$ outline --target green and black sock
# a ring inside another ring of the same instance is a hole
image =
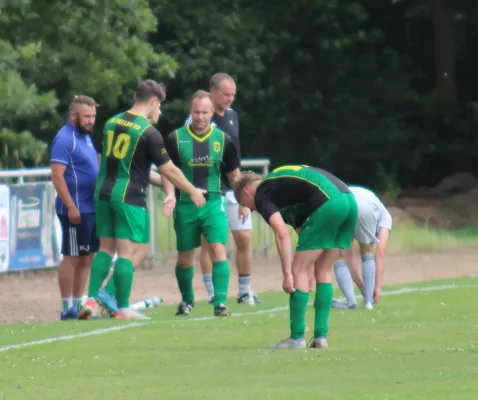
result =
[[[113,277],[115,281],[116,292],[116,296],[118,308],[129,308],[129,302],[133,281],[134,269],[132,260],[124,258],[118,258],[115,264],[114,269]]]
[[[112,256],[107,253],[102,251],[98,251],[93,260],[91,266],[89,285],[88,292],[88,297],[96,298],[101,287],[109,272],[112,259]]]
[[[306,313],[309,295],[309,292],[303,292],[296,288],[296,291],[290,295],[290,321],[291,339],[300,339],[304,338],[306,325]]]
[[[333,287],[332,283],[316,283],[315,310],[315,321],[314,338],[327,337],[329,326],[329,319],[333,296]]]
[[[176,266],[175,273],[179,289],[181,293],[182,297],[182,301],[188,304],[193,304],[195,296],[194,293],[193,285],[194,269],[192,265],[186,268],[181,268],[178,266]]]
[[[229,265],[227,260],[223,261],[213,262],[213,268],[212,275],[214,291],[214,307],[218,306],[220,304],[225,304],[227,298],[228,292],[228,288],[230,276],[230,270]]]

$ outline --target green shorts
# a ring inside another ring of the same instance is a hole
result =
[[[333,197],[327,201],[307,219],[301,228],[296,251],[301,251],[338,248],[345,249],[351,245],[354,235],[354,231],[358,213],[358,208],[353,193],[342,193]]]
[[[130,240],[134,242],[145,244],[149,243],[150,239],[150,219],[148,210],[142,207],[123,203],[98,200],[96,202],[96,232],[99,237],[109,237]]]
[[[177,250],[180,252],[186,252],[195,249],[201,245],[201,234],[204,234],[205,238],[208,243],[219,243],[226,244],[229,236],[227,215],[225,210],[223,196],[216,199],[208,200],[204,206],[200,208],[191,203],[177,202],[174,213],[174,227],[176,234]]]

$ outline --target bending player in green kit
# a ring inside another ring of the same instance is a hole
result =
[[[177,203],[174,212],[174,226],[176,233],[178,256],[177,266],[175,272],[182,299],[176,314],[189,316],[194,305],[193,277],[194,273],[193,265],[194,249],[201,245],[201,234],[203,234],[211,250],[213,265],[212,277],[214,288],[214,315],[220,317],[230,315],[226,302],[230,274],[225,245],[228,239],[228,221],[221,189],[221,173],[224,171],[232,187],[240,174],[239,167],[240,163],[237,151],[230,137],[211,123],[214,110],[211,95],[200,89],[193,95],[190,107],[191,124],[182,127],[171,133],[166,140],[166,148],[174,164],[178,166],[193,185],[207,191],[205,206],[200,209],[196,208],[186,193],[176,190]],[[246,208],[241,218],[246,219],[250,211]],[[163,178],[163,183],[166,189],[168,185],[167,180]]]
[[[250,172],[244,172],[235,187],[235,196],[239,204],[261,214],[274,231],[283,273],[283,290],[290,295],[290,337],[270,347],[280,349],[305,348],[305,320],[309,294],[308,270],[313,267],[315,271],[316,284],[314,337],[309,347],[324,348],[328,347],[326,338],[329,326],[329,317],[333,294],[332,277],[333,264],[339,253],[339,249],[347,249],[352,242],[357,215],[357,206],[354,196],[343,182],[333,175],[323,170],[306,166],[291,165],[278,168],[264,178]],[[289,233],[286,224],[290,225],[300,231],[296,251],[293,258]]]

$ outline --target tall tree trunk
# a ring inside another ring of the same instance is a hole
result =
[[[453,117],[456,107],[456,96],[455,67],[456,55],[454,31],[453,24],[455,12],[454,0],[432,0],[433,9],[434,27],[435,63],[435,87],[441,98],[442,109],[443,115],[449,118]]]

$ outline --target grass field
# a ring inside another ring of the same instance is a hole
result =
[[[4,326],[0,331],[0,399],[99,399],[103,400],[124,399],[224,399],[232,400],[259,399],[424,399],[474,399],[478,390],[478,342],[476,312],[478,304],[478,279],[467,278],[398,287],[387,288],[381,304],[371,311],[332,311],[329,349],[271,350],[266,347],[288,335],[287,295],[280,293],[266,293],[261,296],[266,302],[255,308],[246,308],[231,304],[233,316],[227,319],[202,318],[211,316],[211,306],[199,303],[194,310],[194,318],[186,319],[173,316],[174,309],[166,306],[151,310],[152,322],[136,323],[104,320],[13,325]],[[308,313],[308,324],[312,328],[312,306]]]

